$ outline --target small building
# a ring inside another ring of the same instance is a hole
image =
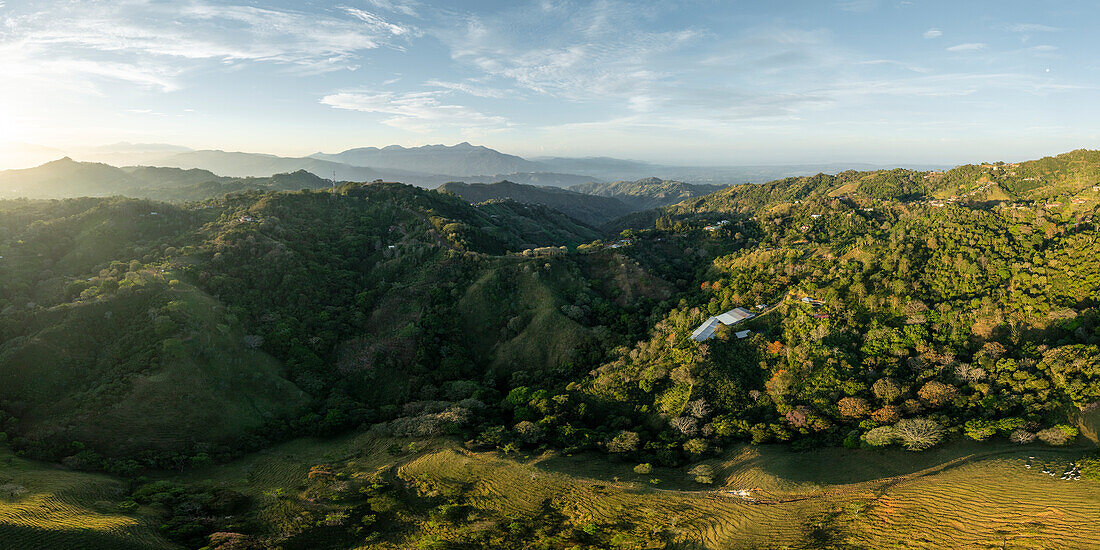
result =
[[[737,332],[736,331],[735,335],[737,339],[743,339],[747,337],[751,334],[751,330],[745,330]]]

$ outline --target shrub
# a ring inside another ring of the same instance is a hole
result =
[[[632,470],[637,474],[644,475],[652,473],[652,465],[649,463],[642,463],[635,466]]]
[[[892,426],[881,426],[872,429],[862,436],[863,441],[874,447],[880,447],[889,445],[895,443],[898,438],[897,434]]]
[[[1078,429],[1067,425],[1056,425],[1056,426],[1039,431],[1036,435],[1038,439],[1050,445],[1057,446],[1065,445],[1073,441],[1078,436]]]
[[[713,467],[707,464],[700,464],[691,468],[687,473],[694,477],[695,481],[702,484],[710,484],[714,483],[714,471]]]
[[[978,441],[982,441],[996,434],[997,432],[997,424],[994,422],[975,419],[967,421],[964,427],[964,433],[970,438]]]
[[[701,455],[707,451],[708,447],[706,440],[699,438],[693,438],[684,443],[683,447],[685,451],[693,455]]]
[[[625,430],[620,432],[612,439],[607,444],[607,451],[614,453],[622,453],[636,451],[640,442],[640,436],[635,432]]]

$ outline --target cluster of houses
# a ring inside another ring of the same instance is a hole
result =
[[[718,328],[723,325],[727,326],[731,326],[753,317],[755,314],[744,308],[739,307],[730,310],[722,314],[710,317],[691,334],[691,339],[698,341],[704,341],[713,338]],[[745,330],[734,333],[739,340],[745,338],[752,332],[748,330]]]
[[[713,232],[718,230],[732,222],[729,220],[722,220],[714,224],[704,227],[704,230]]]

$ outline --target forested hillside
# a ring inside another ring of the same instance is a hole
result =
[[[0,431],[19,455],[125,476],[208,467],[299,437],[371,432],[379,437],[451,438],[465,449],[525,457],[544,451],[607,453],[637,467],[636,474],[718,459],[724,449],[743,444],[782,443],[797,449],[840,447],[926,450],[953,439],[1062,447],[1095,435],[1095,410],[1100,397],[1100,153],[1080,151],[1027,163],[963,166],[946,172],[876,171],[786,179],[757,186],[737,186],[620,220],[623,232],[609,235],[549,207],[501,199],[483,202],[395,183],[344,184],[333,190],[295,190],[309,174],[270,181],[267,187],[179,204],[120,198],[0,201],[0,377]],[[417,508],[446,502],[455,515],[478,506],[459,497],[473,486],[445,489],[403,470],[395,474],[350,463],[299,474],[299,496],[255,495],[263,508],[234,508],[202,486],[138,485],[129,494],[134,507],[159,505],[165,537],[196,548],[218,531],[246,532],[257,541],[345,548],[360,537],[444,536]],[[657,535],[625,527],[587,526],[550,496],[541,510],[505,530],[504,516],[491,515],[492,530],[447,530],[452,541],[509,540],[524,544],[550,540],[609,545],[622,534],[661,548]],[[707,319],[739,306],[758,314],[701,342],[689,336]],[[290,519],[298,508],[319,513],[305,524]],[[230,521],[230,509],[249,511],[249,524]],[[193,185],[191,174],[164,174],[183,187]],[[692,473],[700,485],[713,483],[714,470]]]
[[[693,184],[651,177],[634,181],[619,181],[607,183],[590,182],[570,187],[571,190],[587,194],[617,198],[635,210],[649,210],[678,203],[687,199],[716,192],[726,187],[721,185]]]
[[[453,193],[472,203],[506,199],[524,203],[543,205],[557,210],[585,223],[596,226],[606,223],[636,210],[614,197],[590,195],[564,189],[519,184],[507,181],[502,181],[491,184],[470,184],[459,182],[452,182],[442,185],[439,189]]]

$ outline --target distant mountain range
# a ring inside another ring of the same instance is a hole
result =
[[[453,146],[432,145],[410,148],[394,145],[381,148],[369,147],[351,149],[335,154],[315,153],[312,158],[361,167],[409,171],[427,174],[452,174],[462,176],[502,174],[529,172],[548,172],[553,171],[543,164],[481,146],[476,146],[464,142]]]
[[[528,159],[464,142],[454,145],[363,147],[332,154],[319,152],[305,157],[288,157],[258,153],[232,152],[216,150],[195,150],[168,144],[126,142],[70,152],[72,158],[121,166],[136,165],[202,169],[227,177],[262,177],[304,170],[323,178],[334,178],[340,181],[371,181],[378,179],[397,181],[433,188],[447,182],[488,183],[503,181],[544,186],[569,187],[592,182],[632,181],[652,177],[692,184],[718,184],[761,183],[781,178],[852,170],[870,170],[887,167],[857,163],[733,166],[677,166],[605,157],[540,157]],[[939,169],[945,166],[907,166],[916,169]],[[39,157],[50,149],[40,148]]]
[[[78,162],[66,157],[34,168],[0,171],[0,198],[22,197],[44,199],[90,196],[110,196],[115,195],[173,201],[200,200],[228,193],[250,190],[292,190],[326,188],[330,185],[330,181],[303,170],[264,177],[237,178],[220,176],[209,171],[196,168],[155,167],[141,166],[120,168],[101,163]]]

